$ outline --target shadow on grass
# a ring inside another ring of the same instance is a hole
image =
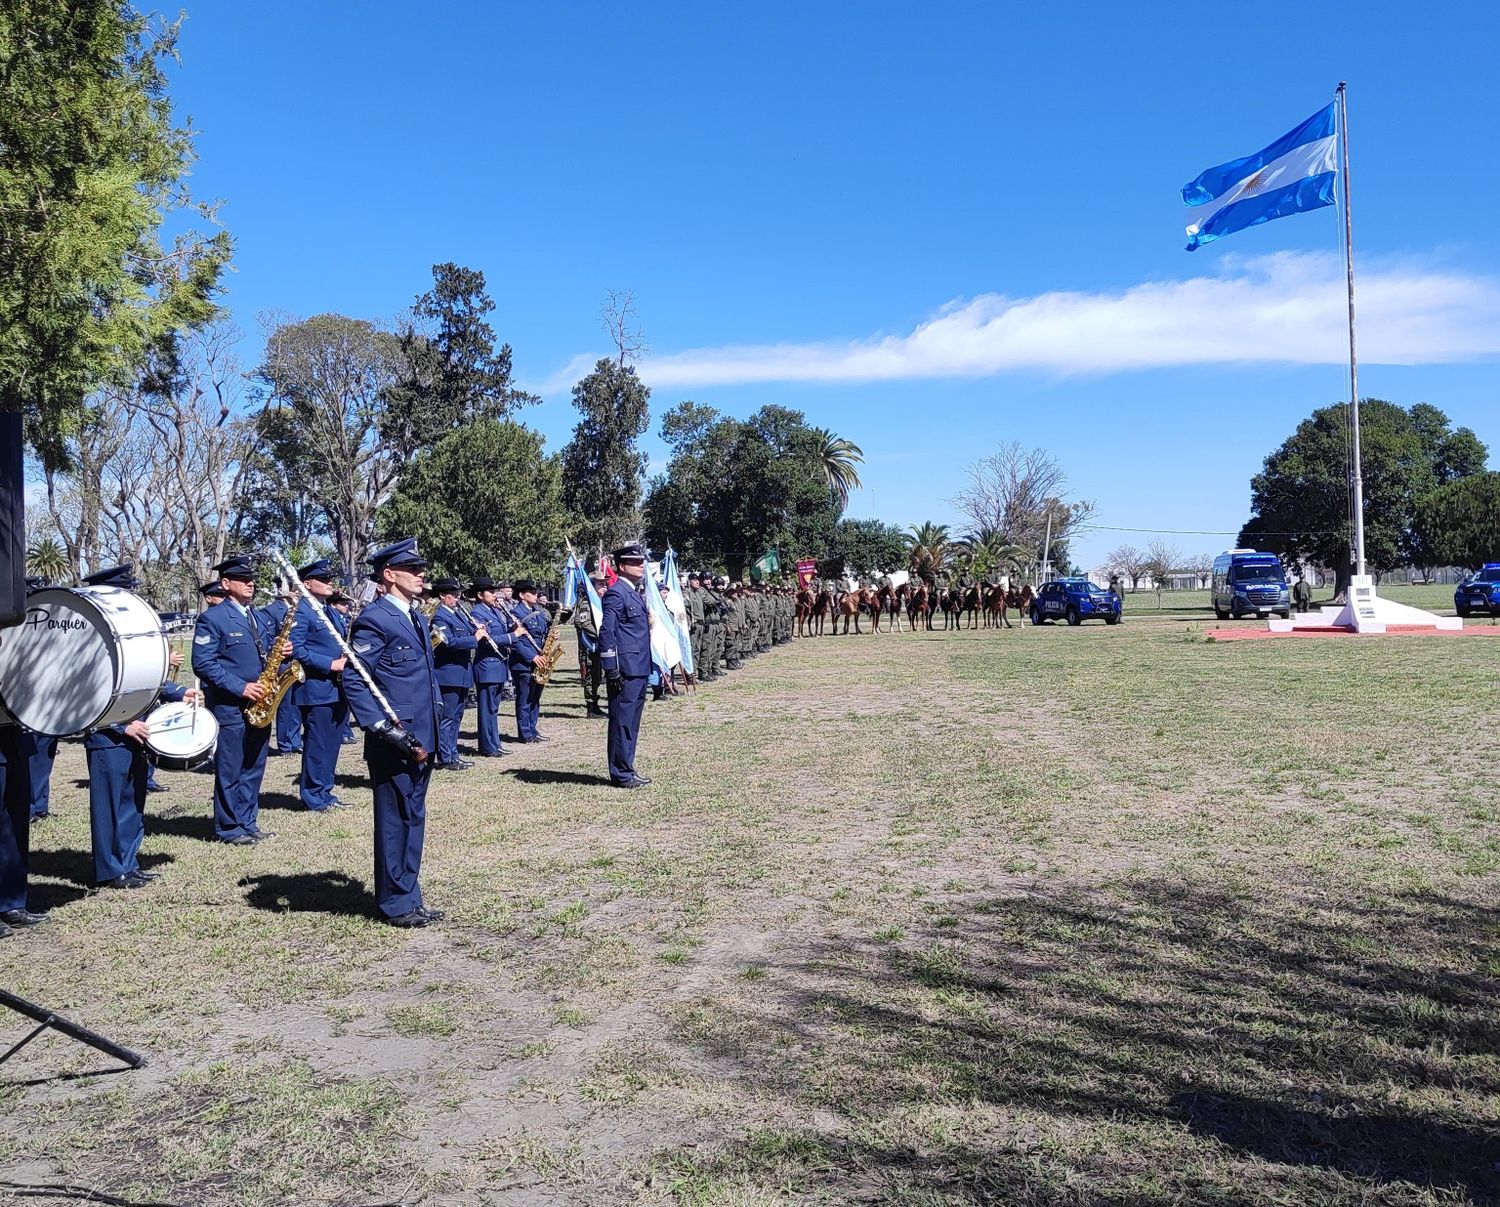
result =
[[[783,1101],[782,1117],[815,1104],[844,1120],[833,1128],[757,1133],[707,1156],[685,1149],[657,1157],[670,1175],[700,1184],[775,1183],[810,1198],[858,1185],[889,1201],[1215,1203],[1432,1204],[1500,1202],[1500,983],[1500,910],[1436,895],[1406,895],[1371,905],[1282,893],[1275,900],[1158,880],[1131,880],[1109,897],[1047,892],[989,901],[957,924],[890,944],[826,945],[801,964],[781,968],[785,988],[774,1011],[736,997],[685,1025],[685,1041],[718,1070]]]
[[[152,836],[182,837],[209,842],[217,841],[211,803],[204,801],[203,812],[178,812],[157,816],[148,816],[146,824],[148,841]]]
[[[519,782],[532,785],[601,785],[608,786],[612,782],[608,776],[569,771],[538,768],[510,768],[502,770],[501,774],[514,777]]]
[[[83,898],[95,884],[92,852],[75,848],[59,848],[47,850],[31,850],[28,861],[29,895],[32,909],[49,909]],[[175,862],[175,856],[159,852],[141,853],[138,858],[139,867],[147,870]],[[42,878],[66,882],[52,885],[37,883]]]
[[[274,874],[270,873],[244,877],[237,883],[245,892],[246,902],[254,908],[278,913],[291,912],[323,913],[342,916],[374,917],[377,913],[375,898],[364,882],[342,872],[326,871],[316,873]]]

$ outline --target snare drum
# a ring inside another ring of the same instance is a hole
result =
[[[213,756],[220,726],[210,709],[180,701],[161,705],[144,718],[150,734],[145,743],[157,766],[169,770],[189,770]]]
[[[107,725],[128,722],[141,714],[156,697],[167,676],[169,651],[156,612],[137,596],[116,587],[88,586],[75,588],[45,588],[28,594],[25,617],[18,626],[0,629],[0,700],[19,724],[45,737],[67,737]]]

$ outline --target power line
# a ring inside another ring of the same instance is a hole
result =
[[[1149,534],[1238,536],[1240,530],[1184,530],[1147,528],[1093,524],[1079,525],[1078,531],[1094,530],[1099,531],[1112,531]],[[1337,535],[1344,530],[1291,530],[1285,531],[1257,530],[1256,536],[1312,536]]]

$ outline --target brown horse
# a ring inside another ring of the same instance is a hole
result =
[[[836,615],[834,594],[831,588],[826,585],[819,590],[813,605],[813,623],[818,636],[825,635],[825,624]]]
[[[944,615],[944,631],[961,628],[962,591],[955,587],[949,587],[941,592],[939,599],[939,605]]]
[[[974,584],[963,590],[960,610],[968,614],[968,629],[974,629],[979,627],[979,614],[982,606],[983,592],[988,584]]]
[[[810,588],[804,587],[797,591],[795,599],[795,628],[796,636],[801,637],[811,636],[810,625],[815,599],[814,592]]]
[[[834,617],[833,634],[838,635],[837,623],[839,619],[843,619],[843,635],[848,635],[850,621],[852,617],[856,634],[864,635],[859,623],[862,606],[866,601],[866,594],[873,595],[873,592],[856,589],[837,596]]]
[[[930,606],[931,600],[930,589],[926,581],[921,581],[913,589],[907,605],[908,620],[913,631],[930,630],[931,626]]]
[[[1035,595],[1031,584],[1025,584],[1019,589],[1016,607],[1023,625],[1029,618]]]

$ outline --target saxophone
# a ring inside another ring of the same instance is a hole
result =
[[[287,614],[272,646],[273,656],[269,658],[257,681],[265,691],[261,700],[248,702],[244,709],[247,724],[261,729],[270,725],[285,694],[296,683],[305,682],[306,673],[302,665],[294,659],[288,659],[284,665],[274,658],[274,651],[287,640],[296,618],[297,608],[288,605]]]
[[[546,686],[563,653],[562,643],[558,631],[559,625],[555,619],[550,623],[542,644],[542,648],[533,662],[532,675],[532,682],[539,686]]]

